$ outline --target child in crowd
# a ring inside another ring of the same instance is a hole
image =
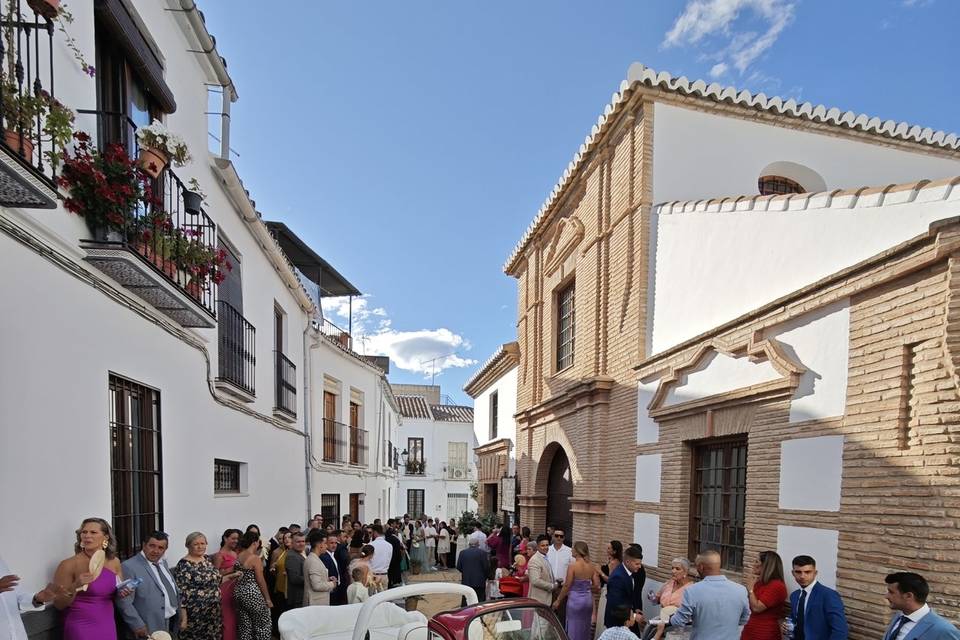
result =
[[[627,605],[620,605],[612,610],[611,615],[616,625],[606,628],[597,640],[637,640],[637,636],[630,629],[634,625],[635,617],[633,612]]]
[[[353,604],[359,602],[365,602],[369,597],[368,587],[364,582],[364,569],[360,567],[354,567],[351,573],[352,582],[347,589],[347,596],[348,604]]]

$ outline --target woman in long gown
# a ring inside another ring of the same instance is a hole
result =
[[[178,562],[172,573],[175,580],[180,599],[181,615],[180,640],[220,640],[222,636],[221,591],[221,574],[206,557],[207,541],[201,532],[193,532],[186,537],[187,555]]]
[[[236,640],[237,621],[234,600],[235,578],[239,577],[239,573],[235,567],[237,556],[236,548],[242,533],[239,529],[227,529],[223,534],[221,540],[221,548],[213,557],[212,563],[219,571],[224,580],[220,587],[221,597],[221,608],[223,627],[223,640]]]
[[[445,522],[440,522],[438,526],[438,533],[439,537],[437,543],[437,559],[441,570],[447,570],[447,561],[450,550],[451,536],[449,528]]]
[[[237,635],[239,640],[271,640],[271,622],[270,609],[274,607],[266,583],[260,553],[262,545],[258,535],[248,532],[241,539],[238,545],[240,552],[236,562],[241,575],[237,578],[234,596],[238,620],[238,631]]]
[[[425,536],[422,524],[419,520],[415,523],[411,541],[411,563],[415,565],[419,564],[422,572],[428,572],[432,570],[427,564],[427,557],[425,545]]]
[[[572,551],[574,561],[569,565],[563,587],[553,607],[557,611],[566,599],[566,630],[569,640],[591,640],[591,624],[595,619],[595,613],[593,593],[599,590],[599,572],[589,559],[589,552],[586,543],[581,541],[574,544]]]
[[[55,574],[54,583],[62,587],[54,600],[55,607],[63,612],[63,640],[116,640],[116,625],[114,619],[114,597],[118,583],[123,580],[120,562],[116,555],[116,543],[110,526],[105,520],[98,518],[86,518],[76,532],[75,555],[60,562]],[[90,559],[99,550],[104,551],[105,561],[98,573],[91,573]]]

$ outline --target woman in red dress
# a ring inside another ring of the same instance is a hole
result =
[[[745,576],[751,615],[748,622],[742,631],[741,640],[781,640],[780,621],[784,615],[784,604],[787,599],[787,590],[785,586],[782,560],[776,552],[765,551],[760,553],[750,572]]]

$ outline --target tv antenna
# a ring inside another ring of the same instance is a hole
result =
[[[435,357],[430,359],[424,360],[420,360],[421,365],[425,363],[431,363],[431,386],[433,386],[436,372],[436,361],[444,359],[456,355],[456,351],[448,354]]]

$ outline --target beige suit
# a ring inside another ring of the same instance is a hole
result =
[[[551,567],[546,557],[537,551],[528,562],[526,574],[529,578],[530,585],[528,595],[531,598],[547,605],[551,605],[553,600],[553,590],[556,584]]]
[[[304,606],[317,605],[330,605],[330,593],[335,587],[335,583],[331,581],[326,567],[316,554],[310,552],[305,561],[304,602]]]

